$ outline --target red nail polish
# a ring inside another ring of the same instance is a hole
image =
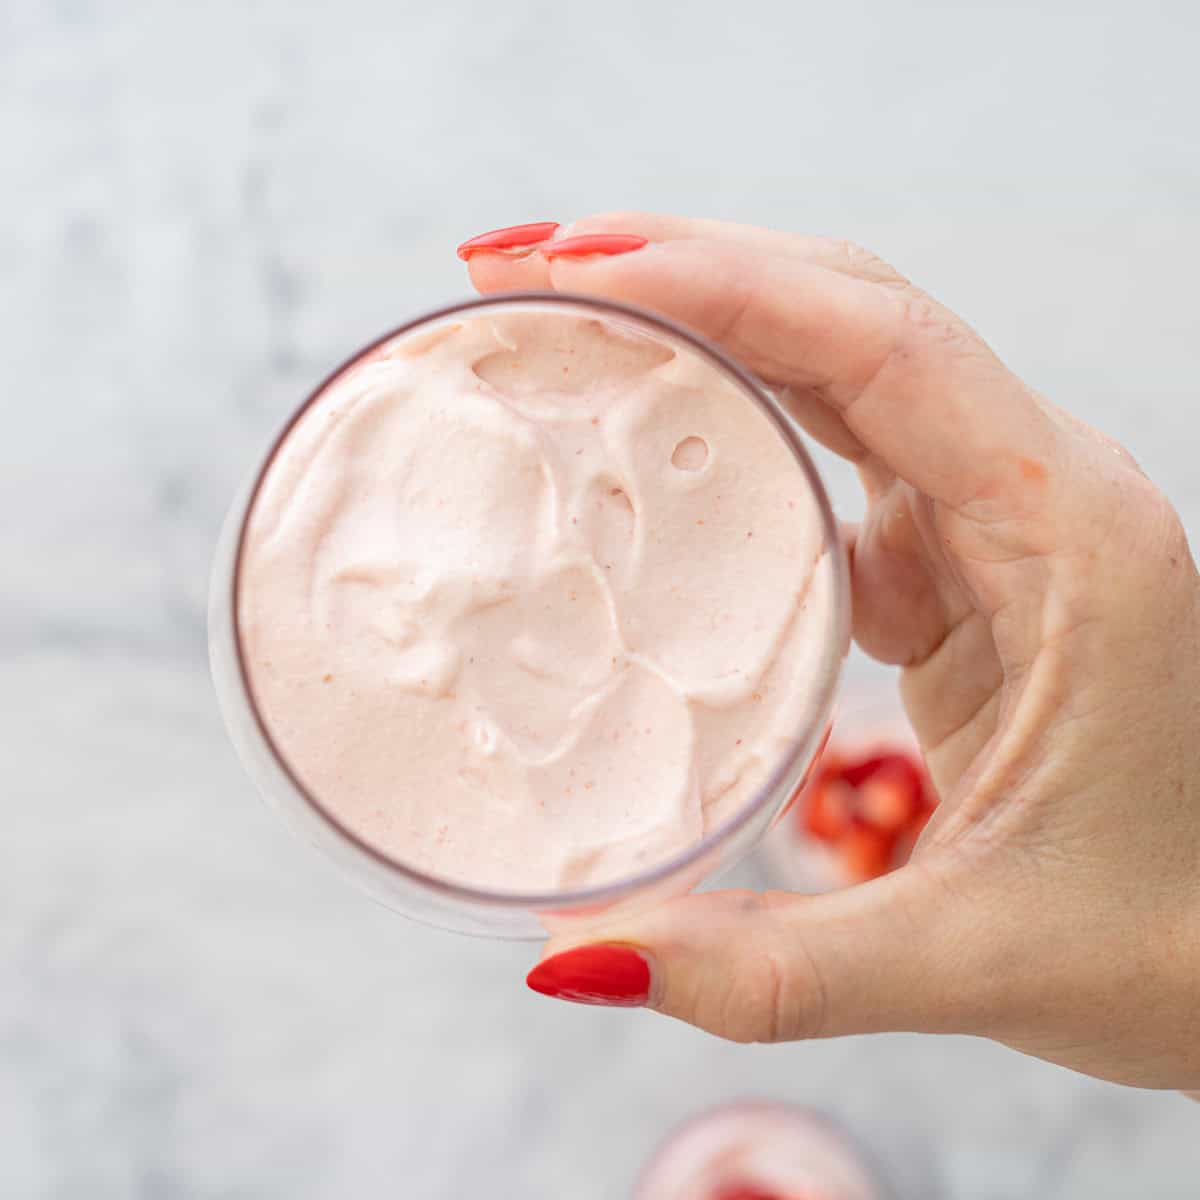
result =
[[[457,249],[457,256],[466,262],[474,253],[482,251],[509,251],[533,247],[551,237],[559,227],[559,222],[547,221],[511,226],[487,232],[463,242]]]
[[[635,1007],[645,1004],[649,996],[650,972],[646,959],[636,951],[624,946],[600,944],[577,947],[553,956],[540,963],[528,974],[526,982],[531,989],[545,995],[584,1004]]]
[[[607,255],[615,255],[639,249],[647,244],[648,239],[639,235],[613,233],[615,234],[585,234],[547,242],[539,247],[540,253],[548,259],[560,257],[582,257],[596,254]]]

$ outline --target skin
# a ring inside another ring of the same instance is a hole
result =
[[[480,292],[545,287],[624,300],[673,317],[717,341],[777,388],[810,434],[857,464],[869,501],[867,517],[851,535],[855,638],[869,655],[902,668],[902,695],[943,801],[908,866],[873,883],[818,897],[726,891],[686,897],[590,934],[587,940],[635,946],[651,965],[650,1007],[736,1041],[773,1041],[894,1030],[976,1034],[1092,1075],[1143,1087],[1200,1089],[1200,578],[1178,515],[1122,448],[1044,399],[1011,373],[972,329],[874,255],[844,242],[706,221],[621,212],[579,220],[557,237],[597,231],[642,234],[651,243],[628,254],[547,261],[541,254],[473,256],[470,276]],[[552,940],[546,957],[572,944]]]

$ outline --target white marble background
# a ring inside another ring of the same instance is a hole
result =
[[[1110,1088],[971,1040],[888,1037],[770,1048],[727,1046],[646,1013],[589,1011],[545,1002],[521,986],[530,948],[463,940],[414,927],[361,898],[257,805],[220,728],[207,677],[203,612],[210,547],[231,490],[287,407],[354,345],[428,304],[465,293],[455,242],[487,227],[620,205],[696,212],[848,235],[877,249],[971,318],[1033,383],[1125,440],[1199,531],[1197,279],[1200,275],[1199,8],[1193,3],[764,3],[366,2],[0,0],[0,701],[0,1197],[66,1200],[179,1197],[619,1199],[663,1130],[698,1107],[752,1093],[825,1105],[878,1146],[917,1200],[1193,1199],[1200,1191],[1200,1111],[1179,1099]],[[858,504],[844,471],[833,476],[844,509]]]

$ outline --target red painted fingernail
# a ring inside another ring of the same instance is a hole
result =
[[[545,995],[584,1004],[635,1007],[645,1004],[649,996],[650,972],[646,959],[633,949],[623,946],[602,944],[577,947],[553,956],[540,963],[528,974],[526,982],[531,989]]]
[[[533,247],[551,237],[559,227],[559,222],[548,221],[517,225],[490,231],[467,240],[457,248],[457,256],[466,262],[475,253],[483,251],[510,251]]]
[[[648,239],[639,235],[613,233],[615,234],[585,234],[546,242],[539,247],[540,254],[549,259],[564,257],[581,257],[598,254],[603,255],[616,255],[639,249],[647,244]]]

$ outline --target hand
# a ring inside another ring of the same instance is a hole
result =
[[[1010,372],[971,329],[876,257],[846,243],[703,221],[620,213],[577,221],[568,235],[618,232],[642,236],[607,246],[627,252],[577,256],[559,239],[524,256],[474,253],[470,276],[481,291],[542,286],[623,300],[663,313],[710,337],[776,387],[810,434],[858,465],[870,505],[851,547],[855,638],[871,656],[902,667],[902,695],[943,802],[907,867],[873,883],[820,897],[729,891],[690,896],[591,934],[588,943],[624,947],[553,958],[569,946],[550,942],[537,982],[585,970],[592,982],[575,990],[603,1000],[605,962],[625,969],[624,996],[736,1041],[768,1041],[890,1030],[977,1033],[1090,1074],[1148,1087],[1200,1088],[1200,582],[1179,518],[1123,449],[1037,395]]]

